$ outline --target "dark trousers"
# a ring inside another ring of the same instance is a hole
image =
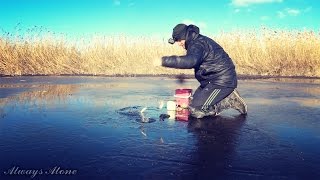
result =
[[[199,111],[207,112],[210,111],[213,106],[214,105],[219,102],[233,92],[234,88],[229,88],[216,85],[209,83],[204,87],[199,86],[193,95],[192,100],[190,106],[196,110]]]

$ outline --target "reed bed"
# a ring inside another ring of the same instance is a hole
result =
[[[75,75],[137,75],[141,74],[148,75],[155,75],[164,74],[171,75],[183,73],[186,74],[192,74],[193,70],[181,70],[158,67],[154,67],[154,60],[166,55],[182,55],[186,52],[179,47],[168,44],[167,39],[163,39],[148,37],[133,37],[121,35],[117,36],[104,36],[94,35],[89,38],[80,38],[75,40],[71,40],[66,36],[50,33],[38,34],[31,32],[17,36],[7,33],[0,34],[0,75],[60,75],[64,74]],[[249,75],[290,76],[297,76],[320,77],[320,34],[312,31],[287,31],[281,30],[277,31],[264,28],[263,29],[248,31],[237,31],[226,33],[222,32],[217,35],[211,37],[221,45],[228,53],[235,63],[238,74]]]
[[[4,98],[0,98],[0,118],[6,116],[5,110],[2,108],[7,106],[12,107],[16,107],[18,103],[21,105],[30,104],[34,105],[40,109],[49,107],[53,106],[58,103],[61,104],[67,104],[68,98],[78,91],[79,87],[76,85],[65,84],[55,85],[46,85],[48,84],[42,85],[20,84],[0,84],[0,88],[4,88],[4,90],[7,88],[12,88],[16,89],[23,88],[28,88],[29,90],[21,93],[16,96],[9,96]]]

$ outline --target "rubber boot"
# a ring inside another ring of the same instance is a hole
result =
[[[190,106],[189,107],[190,115],[195,118],[199,118],[199,119],[204,117],[205,115],[206,117],[206,113],[200,110],[197,110],[197,109]]]
[[[236,89],[231,93],[231,94],[221,101],[215,105],[214,104],[216,115],[217,115],[221,113],[223,111],[230,108],[234,109],[238,111],[242,114],[247,114],[247,106],[244,100],[240,95]]]
[[[202,118],[205,116],[216,116],[220,114],[223,111],[231,108],[236,110],[240,112],[242,114],[247,114],[247,106],[244,100],[240,95],[236,89],[231,93],[231,94],[213,106],[207,111],[198,110],[194,108],[190,107],[189,108],[191,115],[192,116],[196,118]]]
[[[192,117],[198,118],[202,118],[206,116],[215,116],[217,115],[216,110],[214,106],[210,107],[207,111],[198,110],[194,108],[189,106],[189,110]]]

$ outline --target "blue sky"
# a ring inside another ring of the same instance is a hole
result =
[[[249,29],[258,28],[262,25],[272,28],[281,29],[296,29],[300,30],[307,29],[319,31],[320,27],[316,20],[320,20],[320,3],[316,0],[0,0],[0,27],[3,31],[10,32],[14,32],[18,29],[26,29],[36,26],[41,26],[51,31],[79,36],[88,35],[96,33],[104,35],[125,34],[143,36],[165,36],[170,35],[173,27],[178,23],[195,24],[199,26],[203,34],[214,34],[219,32],[220,30],[229,31],[236,29]]]

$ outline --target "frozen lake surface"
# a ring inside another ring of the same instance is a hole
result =
[[[199,84],[194,80],[187,80],[185,84],[180,84],[174,79],[159,77],[137,77],[127,78],[95,77],[1,77],[0,85],[0,179],[28,179],[32,177],[39,179],[215,179],[319,179],[320,172],[320,80],[312,79],[269,79],[239,80],[238,90],[248,104],[249,113],[246,117],[233,110],[228,110],[221,115],[200,120],[179,121],[167,119],[160,121],[158,116],[166,111],[157,109],[159,101],[174,100],[174,90],[178,88],[190,88],[195,90]],[[136,113],[144,107],[148,107],[144,114],[152,120],[148,123],[142,123]],[[123,108],[132,110],[132,114],[120,113]],[[38,170],[32,176],[28,170]]]

